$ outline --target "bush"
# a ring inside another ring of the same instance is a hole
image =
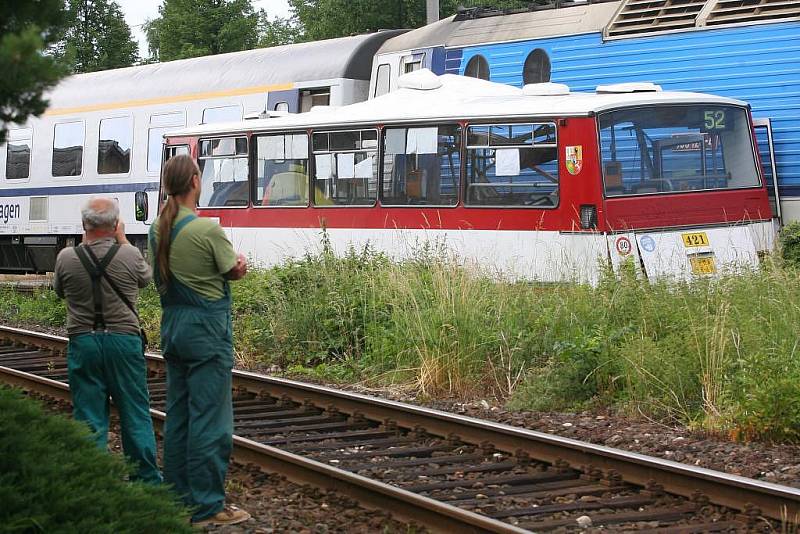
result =
[[[779,237],[779,242],[781,246],[781,250],[782,256],[787,265],[794,267],[800,267],[800,222],[796,221],[783,227],[780,232]]]
[[[78,533],[122,532],[192,532],[187,514],[176,502],[166,487],[156,487],[137,482],[131,484],[122,479],[132,471],[120,457],[99,451],[90,440],[88,428],[62,416],[46,415],[38,403],[25,398],[17,391],[0,387],[0,503],[0,529],[4,532],[74,532]]]

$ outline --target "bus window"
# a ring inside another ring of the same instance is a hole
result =
[[[732,106],[708,105],[672,106],[653,108],[635,108],[604,113],[599,116],[601,153],[603,167],[605,191],[608,196],[616,196],[754,187],[760,186],[748,118],[744,109]]]
[[[309,182],[308,134],[262,135],[256,138],[256,178],[253,206],[307,206],[309,197],[308,192]]]
[[[101,119],[99,129],[98,158],[97,168],[98,174],[121,174],[130,172],[131,151],[133,142],[133,119],[129,117],[119,117],[115,118]]]
[[[377,130],[357,130],[317,133],[313,133],[314,161],[314,201],[317,206],[334,205],[374,205],[377,194]]]
[[[32,142],[32,128],[24,128],[22,129],[12,129],[8,131],[8,140],[6,148],[6,179],[27,179],[30,175],[30,166]]]
[[[466,164],[466,195],[465,204],[471,206],[513,206],[543,208],[552,208],[558,206],[559,194],[559,172],[555,123],[537,123],[532,124],[478,125],[470,126],[468,130]]]
[[[52,176],[56,177],[67,176],[80,176],[82,172],[83,147],[85,139],[85,124],[81,121],[56,124],[54,128],[54,135],[52,159]]]
[[[444,125],[436,127],[387,128],[384,133],[384,157],[382,191],[382,203],[388,205],[425,205],[452,206],[457,204],[460,178],[460,146],[461,130],[458,125]]]
[[[198,203],[199,207],[228,207],[247,206],[249,197],[248,181],[247,139],[243,137],[225,137],[227,138],[206,139],[200,141],[200,156],[197,161],[201,172],[201,196]]]

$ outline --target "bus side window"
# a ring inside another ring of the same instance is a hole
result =
[[[316,206],[337,205],[374,205],[377,197],[377,129],[315,133],[312,138],[314,157],[314,202]]]
[[[516,206],[540,208],[555,208],[559,203],[559,176],[558,153],[556,141],[556,128],[554,123],[535,123],[531,124],[475,125],[469,127],[467,139],[466,171],[467,183],[465,204],[469,206]]]
[[[461,128],[457,125],[442,125],[437,127],[387,128],[384,132],[384,154],[382,196],[382,203],[388,205],[427,205],[452,206],[457,204],[459,195]]]
[[[266,135],[257,137],[254,144],[256,151],[256,181],[254,185],[253,206],[307,206],[308,202],[309,167],[308,134],[292,134]]]
[[[200,154],[198,160],[202,180],[201,195],[198,204],[199,208],[212,207],[238,207],[247,206],[249,197],[248,184],[247,137],[223,137],[225,138],[206,139],[200,141]]]

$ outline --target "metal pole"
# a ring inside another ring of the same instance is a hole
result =
[[[427,24],[431,24],[439,20],[439,0],[427,0]]]

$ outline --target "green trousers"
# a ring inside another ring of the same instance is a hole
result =
[[[223,509],[225,500],[225,479],[232,447],[233,421],[231,371],[233,363],[232,331],[229,313],[210,313],[193,306],[165,306],[162,318],[162,349],[167,365],[167,413],[164,444],[164,474],[166,482],[172,484],[185,503],[194,509],[193,522],[209,518]]]
[[[161,483],[161,477],[156,461],[156,446],[151,417],[149,411],[149,398],[146,379],[146,368],[140,336],[131,334],[97,332],[71,336],[68,345],[68,375],[73,401],[73,415],[76,420],[86,422],[94,433],[95,442],[100,449],[106,450],[109,421],[109,397],[113,400],[120,416],[122,446],[125,454],[139,466],[135,478],[151,483]]]

